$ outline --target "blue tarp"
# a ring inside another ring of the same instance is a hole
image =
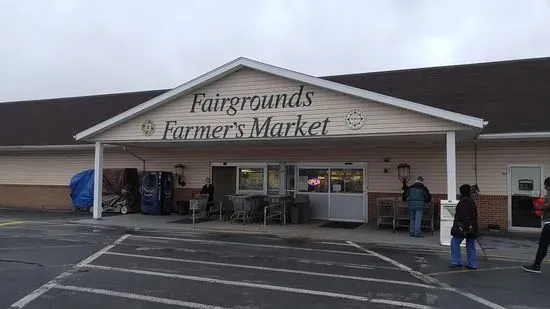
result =
[[[70,191],[70,195],[72,202],[74,208],[81,209],[88,209],[93,206],[94,180],[94,169],[89,169],[74,175],[71,179],[69,185]]]

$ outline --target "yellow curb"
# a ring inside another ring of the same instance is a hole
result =
[[[13,225],[21,224],[25,222],[23,221],[7,221],[9,222],[0,223],[0,227],[8,226]]]

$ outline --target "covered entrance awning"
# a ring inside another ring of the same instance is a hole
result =
[[[176,157],[170,166],[185,162],[187,182],[192,175],[187,170],[196,160],[204,160],[204,166],[210,170],[213,166],[237,166],[235,173],[240,173],[242,169],[265,168],[266,177],[269,169],[288,165],[296,175],[297,181],[301,171],[303,176],[316,172],[323,172],[329,174],[347,170],[363,170],[362,180],[365,186],[362,193],[356,196],[344,196],[357,199],[362,206],[355,213],[361,220],[366,216],[368,200],[366,196],[368,192],[379,192],[382,188],[399,190],[400,186],[397,179],[397,164],[406,162],[412,165],[413,175],[423,174],[429,183],[447,183],[445,191],[452,201],[456,195],[456,144],[468,140],[469,136],[459,133],[450,132],[446,133],[393,136],[333,138],[319,139],[256,141],[229,141],[181,143],[135,142],[120,144],[107,144],[96,141],[95,169],[101,172],[104,162],[103,149],[107,146],[119,146],[148,159],[147,166],[158,166],[154,158]],[[299,184],[294,188],[285,188],[287,194],[296,189],[298,194],[308,194],[319,204],[323,198],[324,210],[319,210],[323,215],[315,217],[321,219],[347,220],[356,221],[357,217],[353,218],[341,213],[340,209],[328,207],[331,200],[333,206],[343,202],[336,200],[345,194],[329,193],[334,188],[331,183],[321,192],[299,191]],[[256,190],[258,194],[270,193],[267,184]],[[445,171],[434,170],[444,163],[446,167]],[[95,186],[95,195],[99,194],[100,186]],[[100,212],[93,217],[101,218]],[[201,180],[209,174],[200,175]],[[437,173],[437,177],[426,177]],[[102,179],[100,175],[96,175],[97,179]],[[383,163],[384,159],[390,162]]]

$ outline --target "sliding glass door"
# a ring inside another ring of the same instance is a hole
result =
[[[329,219],[329,169],[320,167],[300,167],[298,174],[298,194],[305,194],[309,195],[309,203],[310,218],[315,219]]]
[[[366,165],[362,163],[336,164],[325,163],[320,166],[317,164],[304,164],[299,166],[298,173],[298,194],[308,194],[310,202],[310,215],[312,219],[316,219],[340,221],[364,222],[366,210],[366,183],[365,185]]]
[[[338,221],[364,221],[364,168],[336,168],[330,170],[330,194],[329,199],[330,219]]]

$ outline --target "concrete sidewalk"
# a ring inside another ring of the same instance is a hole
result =
[[[425,232],[423,238],[416,238],[410,237],[406,229],[394,232],[388,227],[377,230],[374,224],[365,224],[353,229],[319,227],[327,221],[312,221],[307,223],[282,225],[276,224],[265,227],[260,223],[249,224],[233,223],[215,220],[196,223],[194,227],[189,223],[172,223],[176,221],[186,218],[178,215],[162,216],[147,216],[139,214],[130,214],[105,217],[100,220],[86,219],[72,221],[81,224],[87,224],[138,229],[170,230],[184,232],[200,232],[243,233],[261,235],[268,235],[286,238],[305,238],[318,240],[340,242],[351,241],[366,244],[374,244],[381,246],[419,248],[426,250],[444,250],[448,251],[448,247],[441,246],[439,242],[439,232],[435,231],[433,236],[430,232]]]

